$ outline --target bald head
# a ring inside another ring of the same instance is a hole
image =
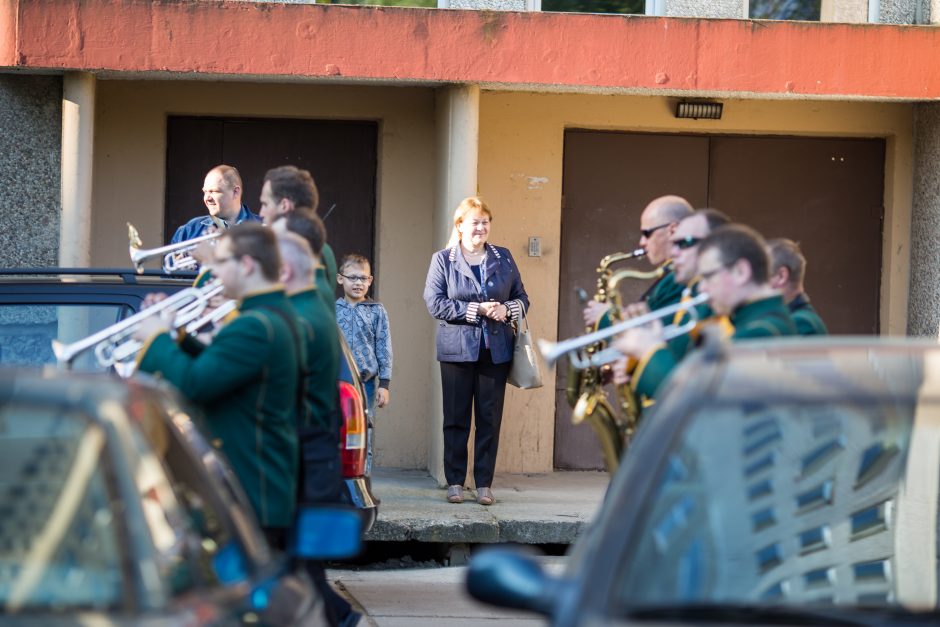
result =
[[[648,204],[641,215],[641,228],[642,234],[639,245],[646,249],[648,258],[651,264],[657,267],[669,258],[670,242],[678,223],[693,214],[693,209],[690,203],[680,196],[666,195],[655,199]]]

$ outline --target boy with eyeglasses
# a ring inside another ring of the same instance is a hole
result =
[[[387,310],[382,304],[367,297],[373,280],[369,260],[358,254],[348,254],[343,259],[337,274],[337,281],[344,291],[343,297],[336,300],[335,307],[337,322],[352,352],[366,391],[368,405],[373,416],[375,407],[384,407],[388,404],[393,355]],[[367,441],[367,474],[371,468],[373,449],[372,425],[370,423]]]

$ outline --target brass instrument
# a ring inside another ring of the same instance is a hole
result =
[[[668,340],[692,331],[699,322],[696,307],[707,302],[709,297],[706,293],[701,293],[691,299],[665,307],[594,332],[559,342],[550,342],[543,339],[538,342],[539,348],[545,362],[550,365],[566,354],[575,368],[586,369],[599,367],[621,359],[624,355],[614,348],[597,351],[590,350],[597,344],[629,330],[681,312],[689,313],[689,320],[681,324],[671,324],[663,327],[663,339]]]
[[[131,223],[127,223],[128,228],[129,248],[130,258],[138,273],[143,272],[143,263],[155,257],[163,257],[163,269],[167,274],[188,270],[195,270],[198,264],[191,254],[202,242],[215,240],[222,233],[216,232],[173,244],[151,249],[143,249],[141,240],[138,231]]]
[[[89,350],[94,350],[99,364],[106,367],[114,365],[119,361],[118,357],[125,359],[136,354],[141,344],[131,336],[138,329],[142,321],[155,315],[173,315],[173,328],[177,329],[199,318],[211,298],[221,293],[222,287],[219,281],[215,280],[200,288],[189,288],[182,290],[135,314],[81,340],[68,344],[53,339],[52,348],[60,367],[68,368],[77,356]],[[130,350],[137,344],[136,350]]]
[[[625,443],[632,434],[638,413],[634,406],[635,401],[629,386],[616,386],[623,419],[612,407],[603,388],[603,378],[600,368],[576,368],[570,362],[566,392],[567,400],[573,409],[572,423],[577,425],[587,420],[599,439],[607,468],[612,472],[618,467]],[[629,269],[614,273],[611,268],[612,264],[644,257],[646,253],[645,249],[639,248],[632,251],[614,253],[601,259],[597,268],[597,280],[594,301],[611,305],[611,319],[620,320],[622,304],[617,284],[625,278],[650,279],[662,275],[662,269],[646,272]],[[604,344],[600,342],[584,349],[590,353],[604,350]],[[587,333],[596,330],[596,324],[586,328]],[[581,303],[586,301],[586,294],[581,290]]]

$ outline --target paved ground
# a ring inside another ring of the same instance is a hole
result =
[[[329,578],[337,589],[364,615],[359,626],[384,627],[475,627],[479,626],[542,627],[548,622],[532,614],[497,608],[482,604],[469,597],[464,588],[465,567],[448,567],[447,568],[364,571],[328,571]],[[556,572],[560,570],[563,558],[546,558],[546,566]]]
[[[372,477],[373,492],[381,501],[378,519],[366,539],[378,541],[411,541],[461,543],[517,542],[531,544],[572,543],[584,524],[594,516],[602,500],[609,481],[609,474],[601,472],[558,472],[535,475],[497,475],[493,486],[496,502],[490,507],[479,506],[473,499],[474,492],[464,492],[468,500],[457,506],[446,501],[446,491],[425,471],[389,469],[376,469]]]

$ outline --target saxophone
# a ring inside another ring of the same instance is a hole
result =
[[[628,385],[618,386],[617,394],[624,418],[620,418],[608,399],[603,387],[602,368],[575,369],[569,362],[566,396],[573,409],[572,424],[578,424],[587,421],[594,430],[599,440],[608,471],[614,472],[618,466],[628,437],[632,437],[638,415],[633,394]],[[614,273],[611,268],[612,264],[645,256],[645,249],[638,249],[633,251],[616,253],[604,257],[598,265],[596,291],[593,299],[598,302],[612,304],[611,317],[616,321],[620,321],[622,302],[616,283],[626,278],[649,279],[662,275],[662,269],[646,272],[627,269]],[[588,348],[585,352],[592,354],[604,348],[606,344],[602,342]],[[597,330],[597,323],[586,328],[587,333]]]

